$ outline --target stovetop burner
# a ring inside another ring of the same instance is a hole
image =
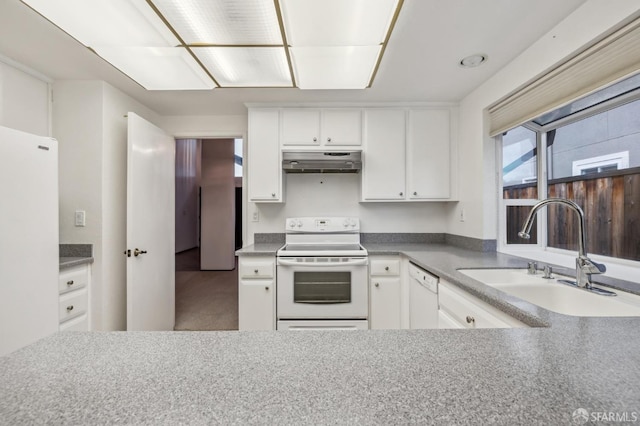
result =
[[[297,218],[287,218],[286,223],[286,245],[277,252],[278,257],[325,256],[343,256],[360,257],[367,256],[367,251],[360,243],[360,224],[358,218],[348,217],[299,217]]]

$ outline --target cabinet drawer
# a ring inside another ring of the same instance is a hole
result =
[[[59,320],[61,323],[75,317],[83,314],[87,311],[88,301],[88,294],[86,289],[81,289],[79,290],[61,295],[59,301]]]
[[[468,328],[500,328],[523,327],[525,325],[513,318],[473,296],[469,294],[463,294],[462,290],[454,290],[448,285],[439,285],[439,301],[440,309],[445,312],[456,322],[463,325]]]
[[[274,261],[246,261],[240,263],[240,278],[246,279],[255,278],[272,278],[274,275]]]
[[[88,267],[84,266],[79,266],[81,267],[77,267],[66,269],[60,272],[59,277],[59,293],[63,293],[77,289],[87,286],[88,282]]]
[[[64,323],[60,324],[59,331],[89,331],[88,324],[88,314],[84,314],[80,316],[70,320],[64,322]]]
[[[383,276],[395,276],[399,275],[400,269],[400,259],[376,259],[370,261],[370,275]]]

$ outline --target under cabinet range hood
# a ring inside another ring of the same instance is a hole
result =
[[[282,167],[285,172],[292,173],[357,173],[362,169],[361,151],[334,151],[330,152],[322,151],[283,151],[283,156]]]

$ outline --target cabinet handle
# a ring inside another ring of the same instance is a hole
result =
[[[328,137],[327,140],[327,142],[331,142],[331,137]]]
[[[273,193],[270,195],[275,198],[277,196],[275,195],[277,194]]]
[[[256,274],[258,274],[259,270],[257,269],[255,269],[254,272]]]
[[[269,287],[267,286],[265,286],[265,290],[268,291],[269,289]]]
[[[71,311],[75,308],[74,307],[73,305],[68,305],[66,309],[68,313],[69,312]]]
[[[466,322],[469,324],[475,323],[475,318],[471,316],[467,316],[466,318]]]
[[[403,192],[400,192],[399,195],[402,196],[403,196]]]
[[[317,142],[317,138],[315,136],[313,139],[313,142]]]
[[[387,265],[385,268],[385,271],[389,271],[389,267]]]
[[[416,196],[418,195],[417,192],[413,192],[413,195]]]
[[[375,287],[379,287],[379,283],[375,283]]]
[[[73,285],[74,283],[74,281],[72,280],[69,281],[68,280],[66,284],[69,286]]]

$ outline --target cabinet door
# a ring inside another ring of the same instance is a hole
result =
[[[451,161],[450,146],[450,113],[448,109],[438,110],[426,110],[410,110],[409,115],[409,121],[407,143],[407,164],[408,194],[410,199],[446,199],[451,197],[450,170]]]
[[[362,197],[364,201],[387,200],[405,200],[405,110],[396,110],[372,109],[365,111],[365,145],[362,184]]]
[[[455,323],[460,324],[467,328],[501,328],[526,327],[526,325],[512,317],[448,282],[441,280],[439,287],[439,298],[440,310],[444,311]]]
[[[401,287],[400,278],[381,277],[371,276],[370,304],[370,329],[401,329]]]
[[[249,115],[248,154],[247,158],[248,172],[248,192],[250,201],[261,202],[282,202],[282,169],[280,157],[279,136],[279,111],[274,109],[251,109]]]
[[[275,294],[273,280],[240,280],[239,287],[239,330],[243,331],[248,330],[275,330]]]
[[[282,115],[282,145],[287,146],[296,145],[301,146],[308,145],[312,146],[320,144],[320,111],[316,109],[283,109],[281,113]]]
[[[326,146],[357,146],[361,145],[362,121],[362,114],[360,109],[327,109],[322,112],[321,142]]]

